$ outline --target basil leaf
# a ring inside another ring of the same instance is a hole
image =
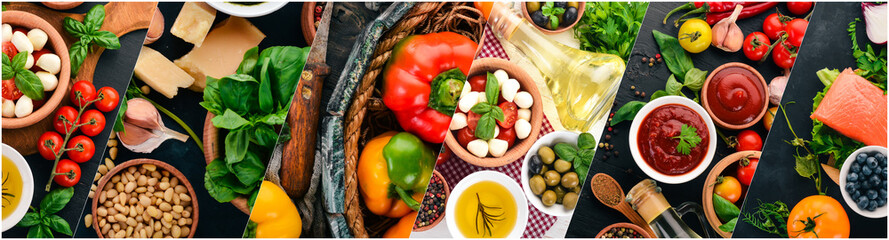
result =
[[[61,217],[57,215],[53,214],[54,215],[50,215],[45,218],[46,225],[51,229],[57,232],[70,236],[72,236],[73,233],[70,226],[68,222],[67,222]]]
[[[248,207],[252,209],[255,203],[255,201],[258,195],[258,190],[254,191],[253,191],[249,198],[247,203]],[[253,234],[254,236],[251,238],[255,238],[255,227],[254,229]],[[246,231],[245,234],[247,234]],[[261,186],[261,183],[260,184]]]
[[[493,118],[497,120],[502,122],[505,121],[505,118],[503,110],[499,107],[495,106],[491,108],[490,115],[491,113]]]
[[[596,145],[596,143],[595,139],[593,135],[587,132],[583,132],[585,133],[581,133],[578,137],[578,147],[581,149],[595,149]]]
[[[475,113],[481,115],[485,114],[491,111],[495,106],[492,105],[486,102],[480,102],[473,106],[470,110],[470,111]]]
[[[212,161],[206,166],[205,170],[205,175],[208,175],[209,177],[214,179],[223,177],[227,174],[230,173],[224,161],[217,158]]]
[[[238,179],[241,183],[247,186],[251,185],[262,179],[265,170],[265,166],[258,155],[252,151],[248,151],[245,156],[243,160],[231,166],[232,172]]]
[[[248,150],[250,134],[242,128],[240,129],[231,131],[226,135],[225,142],[225,162],[229,165],[242,161]]]
[[[220,184],[209,176],[209,170],[204,177],[204,185],[207,190],[209,195],[211,196],[217,201],[221,203],[229,202],[239,196],[231,189],[227,187]]]
[[[53,190],[44,197],[40,204],[40,208],[43,213],[47,215],[56,213],[65,207],[72,197],[74,192],[72,187],[67,187]]]
[[[85,27],[91,32],[99,30],[103,24],[105,16],[105,10],[104,5],[98,4],[93,7],[85,14],[84,21]]]
[[[36,225],[40,223],[40,219],[39,215],[35,212],[27,212],[23,217],[16,225],[16,226],[21,227],[30,227]]]
[[[12,67],[11,65],[11,61],[8,56],[4,53],[2,58],[2,78],[3,80],[7,80],[13,78],[15,75],[15,71]]]
[[[565,143],[557,143],[553,148],[554,151],[559,158],[563,160],[571,162],[575,160],[577,157],[578,152],[576,148],[573,146],[569,144]]]
[[[108,31],[100,31],[98,32],[94,32],[91,36],[96,44],[100,47],[113,50],[121,48],[118,37],[112,33]]]
[[[646,103],[639,101],[630,101],[622,106],[621,108],[616,111],[614,116],[612,117],[611,126],[614,126],[623,121],[628,120],[632,120],[638,112]]]
[[[656,90],[650,97],[650,101],[665,96],[669,96],[670,94],[663,90]]]
[[[245,119],[230,109],[226,109],[223,115],[218,115],[211,119],[211,121],[215,127],[233,130],[238,128],[244,125],[249,123],[249,121]]]
[[[280,107],[288,106],[292,100],[294,92],[298,83],[311,47],[304,47],[302,48],[290,46],[284,46],[280,47],[271,47],[262,51],[259,59],[270,58],[270,76],[274,97]]]
[[[220,79],[218,85],[220,92],[220,96],[225,108],[229,108],[241,115],[246,115],[254,110],[258,108],[258,91],[259,83],[251,75],[237,74],[233,74]]]
[[[215,115],[222,115],[226,108],[222,105],[224,104],[221,97],[220,92],[218,85],[219,80],[211,77],[207,75],[206,81],[206,85],[204,91],[203,97],[203,101],[199,103],[203,107]]]
[[[495,119],[490,113],[486,113],[480,117],[477,123],[476,131],[475,132],[475,136],[483,140],[489,140],[494,138],[494,134],[496,125]]]
[[[241,195],[250,194],[254,189],[254,187],[245,185],[232,173],[217,179],[213,179],[219,187],[221,186],[233,192],[236,196]]]
[[[256,124],[253,128],[254,137],[252,139],[253,142],[260,146],[265,147],[272,148],[276,142],[278,137],[278,133],[274,129],[273,127],[267,124]]]
[[[69,34],[75,38],[79,39],[84,36],[89,34],[91,32],[86,25],[70,17],[65,17],[63,21],[63,27]]]
[[[80,67],[85,59],[88,53],[89,45],[88,47],[89,42],[81,40],[72,44],[69,50],[69,55],[71,66],[71,73],[72,77],[76,75],[79,71]]]
[[[703,86],[707,76],[708,71],[703,71],[696,68],[691,68],[686,74],[684,80],[684,86],[687,87],[693,91],[700,91]]]
[[[259,123],[260,122],[270,125],[281,125],[285,122],[287,114],[288,114],[288,108],[283,108],[278,111],[278,112],[266,115],[259,119]]]
[[[15,75],[15,83],[17,88],[26,96],[34,100],[43,100],[44,96],[44,88],[42,83],[40,79],[34,73],[29,70],[25,69],[19,69]]]
[[[258,46],[250,49],[244,54],[243,59],[235,73],[242,74],[252,75],[256,65],[257,65],[257,61],[259,57],[258,50]]]
[[[739,208],[729,201],[722,197],[714,193],[713,196],[713,204],[714,210],[717,215],[721,220],[725,221],[730,220],[739,216],[740,212]]]
[[[260,77],[259,82],[260,80],[258,99],[259,104],[259,108],[262,112],[267,113],[271,113],[274,107],[274,103],[272,91],[271,87],[271,81],[269,77],[269,60],[267,57],[262,65],[261,69],[259,73]]]
[[[690,69],[694,67],[691,57],[679,44],[678,39],[672,36],[660,32],[656,30],[652,30],[653,37],[654,37],[662,55],[663,59],[670,71],[680,79],[684,79],[685,75]]]
[[[493,73],[489,72],[487,74],[487,79],[485,88],[485,92],[486,98],[488,103],[492,105],[496,105],[499,98],[500,87],[499,82]]]
[[[725,232],[733,232],[734,229],[736,225],[738,219],[737,217],[730,220],[730,221],[718,227],[719,229]]]
[[[26,64],[29,53],[25,52],[19,52],[12,58],[10,66],[12,67],[12,70],[17,72],[18,70],[23,69]]]
[[[680,96],[685,96],[682,92],[683,85],[676,80],[675,75],[671,75],[668,79],[666,83],[666,87],[665,90],[667,94],[671,95]]]
[[[43,231],[42,233],[41,225],[37,225],[32,227],[28,230],[26,237],[29,238],[46,238],[44,235]]]

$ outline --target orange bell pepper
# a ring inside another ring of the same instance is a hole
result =
[[[383,238],[409,238],[411,233],[418,214],[418,212],[413,212],[405,216],[400,219],[397,224],[391,227],[384,233]]]
[[[388,174],[388,167],[387,162],[383,155],[383,149],[389,141],[397,132],[386,132],[374,138],[366,144],[360,156],[357,170],[359,185],[365,206],[373,213],[377,215],[393,218],[399,218],[408,214],[413,210],[393,192],[390,193],[390,189],[393,184]],[[421,203],[425,192],[415,192],[410,197]]]

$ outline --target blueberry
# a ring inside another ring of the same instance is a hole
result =
[[[881,183],[880,187],[883,189],[886,189],[887,187],[887,182],[886,180],[882,180]]]
[[[856,162],[860,164],[864,164],[868,155],[865,153],[860,153],[860,154],[856,156]]]
[[[857,173],[853,172],[847,175],[847,182],[857,182],[859,177]]]
[[[866,163],[868,167],[873,168],[877,167],[879,165],[874,157],[869,157],[866,159]]]
[[[851,166],[850,167],[850,172],[855,173],[860,173],[861,169],[861,164],[860,166],[857,162],[853,162]]]
[[[877,202],[877,207],[880,207],[885,206],[886,202],[886,200],[884,199],[878,199]]]
[[[887,168],[883,168],[882,171],[881,177],[884,179],[886,179],[887,175],[888,175],[889,175],[889,174],[887,174]]]
[[[857,189],[853,191],[852,190],[851,195],[852,199],[857,199],[861,197],[861,192]]]
[[[878,204],[876,200],[870,200],[868,204],[867,209],[869,211],[873,211],[877,208]]]
[[[847,182],[845,188],[845,190],[849,193],[851,193],[855,191],[856,190],[856,186],[854,182]]]
[[[876,191],[872,189],[871,190],[867,190],[866,194],[867,198],[871,200],[875,200],[877,197],[877,191]]]
[[[861,181],[857,184],[859,184],[859,189],[864,189],[862,190],[870,189],[872,187],[869,181]]]
[[[885,166],[887,157],[883,154],[884,153],[878,152],[874,154],[874,157],[882,163],[880,164]]]
[[[878,195],[879,199],[881,199],[886,200],[887,198],[887,190],[885,189],[880,189]]]
[[[856,205],[861,209],[866,209],[868,206],[869,202],[867,198],[864,196],[862,196],[857,200]]]
[[[874,170],[866,166],[864,167],[863,167],[861,171],[861,175],[866,176],[870,176],[872,174],[872,170]]]
[[[872,175],[869,180],[870,181],[870,185],[873,187],[879,186],[882,181],[881,181],[880,177],[876,175]]]

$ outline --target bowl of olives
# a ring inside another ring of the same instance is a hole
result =
[[[554,149],[557,144],[566,144],[576,149],[579,134],[571,131],[556,131],[539,138],[524,157],[522,168],[522,186],[527,198],[535,208],[549,215],[558,216],[571,216],[577,201],[582,185],[572,163],[559,158]]]
[[[526,2],[521,4],[524,17],[542,32],[549,34],[561,33],[570,29],[579,22],[585,8],[585,2]]]

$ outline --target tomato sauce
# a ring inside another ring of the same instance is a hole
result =
[[[726,123],[736,125],[741,125],[749,123],[754,120],[762,111],[763,107],[767,100],[764,91],[764,87],[756,74],[747,69],[740,67],[728,67],[721,70],[715,74],[708,87],[707,99],[710,110],[716,117]]]
[[[709,130],[702,117],[691,108],[677,104],[669,104],[659,107],[650,112],[643,120],[639,128],[637,143],[640,153],[647,164],[660,173],[673,176],[688,173],[697,167],[703,160],[708,150],[709,137]],[[680,141],[672,137],[680,135],[682,124],[697,128],[697,134],[702,140],[699,144],[691,149],[688,155],[677,152],[676,147]]]

